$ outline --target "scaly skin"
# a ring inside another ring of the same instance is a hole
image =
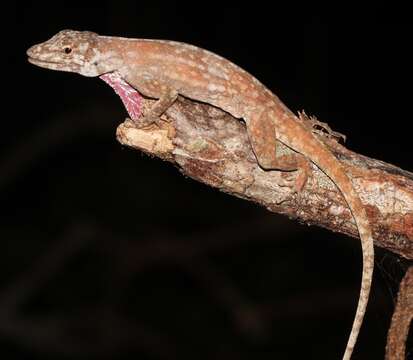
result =
[[[112,85],[118,93],[129,92],[130,87],[149,97],[158,99],[151,111],[143,118],[139,119],[140,125],[158,121],[159,117],[175,100],[180,95],[216,106],[245,121],[252,146],[258,162],[262,168],[287,171],[308,169],[307,160],[313,161],[332,180],[342,193],[349,207],[357,225],[361,241],[363,254],[363,268],[360,295],[355,317],[343,359],[349,360],[356,342],[363,320],[369,297],[374,264],[374,252],[371,228],[363,205],[344,169],[341,164],[331,153],[274,94],[256,79],[238,66],[223,58],[206,50],[190,45],[178,42],[101,36],[95,33],[63,30],[46,42],[31,47],[27,52],[31,63],[49,69],[73,72],[92,77],[100,76],[110,83],[118,79],[120,88]],[[276,157],[276,138],[298,153],[290,156]],[[300,190],[305,184],[305,174],[297,177],[296,189]],[[131,102],[121,94],[123,101],[133,107],[135,102]],[[139,116],[127,109],[135,120]]]

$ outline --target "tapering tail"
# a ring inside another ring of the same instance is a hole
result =
[[[306,142],[300,141],[295,142],[293,148],[308,158],[318,166],[335,184],[340,190],[348,205],[355,220],[359,233],[361,241],[363,258],[363,267],[360,293],[356,313],[343,358],[343,360],[350,360],[354,348],[362,325],[368,302],[373,274],[374,262],[374,247],[371,227],[364,207],[359,196],[356,192],[351,181],[342,165],[329,150],[327,147],[312,135],[310,140],[307,136]],[[300,125],[296,123],[296,134],[300,131]]]
[[[374,264],[374,247],[371,227],[364,207],[359,196],[354,189],[353,185],[345,170],[341,164],[327,148],[323,145],[319,155],[313,160],[333,181],[340,190],[348,205],[355,220],[359,233],[362,248],[363,264],[361,286],[359,298],[356,312],[351,331],[343,357],[343,360],[350,360],[354,348],[362,325],[368,302],[373,274]]]
[[[353,189],[348,192],[344,192],[343,194],[350,208],[358,228],[361,241],[363,257],[363,264],[361,286],[361,288],[356,313],[343,357],[343,360],[350,360],[354,348],[362,325],[369,298],[374,267],[374,252],[373,239],[370,225],[368,221],[366,212],[358,196]]]

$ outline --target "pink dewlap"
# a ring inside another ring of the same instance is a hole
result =
[[[113,88],[115,92],[121,99],[129,115],[132,120],[136,120],[140,117],[141,113],[141,106],[142,98],[140,94],[132,87],[128,83],[124,81],[118,73],[113,72],[111,73],[107,73],[100,76],[99,77]]]

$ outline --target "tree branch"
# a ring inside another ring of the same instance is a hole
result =
[[[164,121],[159,127],[155,125],[144,129],[137,129],[129,119],[117,128],[117,138],[120,143],[168,161],[177,166],[183,174],[232,195],[255,202],[265,207],[270,211],[286,215],[307,224],[314,224],[358,238],[358,232],[348,207],[340,192],[328,177],[314,165],[313,172],[302,192],[296,194],[292,189],[292,181],[296,176],[294,172],[268,171],[262,170],[257,163],[249,143],[245,126],[242,121],[214,107],[185,99],[179,98],[163,117]],[[389,164],[354,153],[342,146],[331,136],[316,134],[343,164],[365,206],[371,224],[376,245],[382,247],[409,259],[413,259],[413,174]],[[280,154],[292,152],[289,148],[280,144]],[[313,125],[305,116],[300,116],[309,128]],[[152,100],[144,100],[144,110],[151,106]]]
[[[409,329],[412,323],[413,317],[413,265],[407,271],[400,285],[396,308],[395,308],[387,338],[386,354],[385,359],[388,360],[402,360],[407,359],[407,354],[405,354],[407,337],[408,337]]]

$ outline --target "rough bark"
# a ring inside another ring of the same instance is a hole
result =
[[[315,224],[358,239],[358,232],[350,212],[343,197],[332,181],[314,165],[312,174],[309,178],[302,192],[294,193],[292,186],[296,172],[265,171],[259,167],[250,146],[244,123],[217,108],[185,99],[179,98],[163,117],[165,121],[158,126],[154,125],[144,129],[137,129],[131,121],[127,120],[117,128],[117,139],[123,144],[168,161],[177,166],[183,174],[232,195],[260,204],[272,212],[283,214],[309,225]],[[327,145],[344,166],[364,204],[372,227],[375,244],[408,259],[413,259],[413,174],[392,165],[354,153],[338,143],[336,137],[325,133],[318,133],[319,138]],[[280,144],[278,151],[281,154],[291,152],[289,148]],[[144,112],[150,105],[152,100],[144,100]],[[301,118],[310,128],[311,122]]]
[[[397,302],[392,319],[387,339],[386,353],[385,360],[402,360],[407,359],[405,352],[406,350],[406,343],[409,331],[413,318],[413,265],[407,271],[400,285],[400,287]]]

